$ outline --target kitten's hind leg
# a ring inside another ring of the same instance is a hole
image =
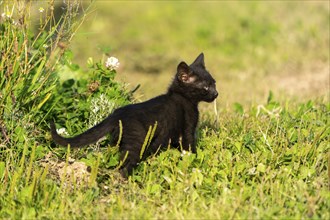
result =
[[[127,178],[132,174],[134,167],[135,169],[140,161],[139,153],[133,151],[128,150],[124,150],[122,151],[121,152],[121,156],[120,160],[122,164],[120,167],[119,171],[122,176],[122,177]]]

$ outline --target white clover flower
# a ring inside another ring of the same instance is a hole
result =
[[[119,66],[120,64],[118,59],[114,57],[109,57],[106,61],[105,65],[108,69],[112,70],[116,70]]]
[[[59,128],[58,130],[57,128],[57,133],[61,135],[68,135],[68,134],[65,128]]]
[[[40,13],[43,13],[45,9],[42,7],[40,7],[39,10]]]

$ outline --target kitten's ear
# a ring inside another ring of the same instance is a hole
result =
[[[196,77],[191,74],[189,66],[184,62],[182,62],[178,65],[177,70],[177,76],[179,80],[180,81],[186,83],[191,83],[195,81],[196,79]]]
[[[205,67],[204,59],[204,55],[205,54],[201,53],[192,64],[199,65],[203,65],[201,66]]]

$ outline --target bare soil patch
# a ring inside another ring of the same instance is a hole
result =
[[[330,70],[329,65],[323,65],[317,65],[307,68],[302,69],[301,71],[297,72],[297,70],[291,70],[288,68],[281,74],[277,74],[270,77],[266,78],[266,82],[272,90],[276,91],[290,97],[295,97],[299,99],[307,99],[314,98],[322,96],[329,98],[330,86]]]

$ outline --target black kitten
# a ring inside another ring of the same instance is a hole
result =
[[[60,136],[56,131],[55,124],[51,122],[51,132],[53,140],[58,144],[66,146],[70,144],[71,147],[79,147],[97,142],[102,137],[110,133],[114,144],[120,141],[119,148],[123,164],[120,171],[124,177],[130,175],[139,162],[160,149],[165,149],[170,145],[176,147],[180,147],[184,150],[189,150],[196,154],[195,132],[199,117],[198,104],[201,101],[212,102],[218,95],[216,88],[215,81],[205,68],[203,52],[201,53],[193,63],[189,67],[185,62],[181,62],[177,68],[177,72],[172,83],[169,88],[167,93],[141,103],[128,105],[117,109],[102,122],[81,134],[71,138],[65,138]],[[150,126],[154,126],[155,130],[149,145],[141,157],[141,150]],[[120,127],[122,127],[122,135],[120,135]]]

